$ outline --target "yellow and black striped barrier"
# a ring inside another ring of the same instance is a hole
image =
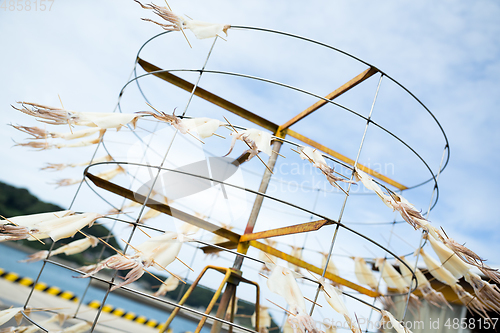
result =
[[[42,282],[38,282],[33,289],[55,296],[62,298],[70,301],[77,302],[80,300],[72,292],[68,291],[63,291],[57,287],[48,285]],[[33,279],[26,277],[21,277],[16,273],[12,272],[8,272],[0,268],[0,277],[10,282],[15,283],[28,287],[32,287],[35,283]]]
[[[153,319],[149,319],[144,316],[138,315],[132,312],[127,312],[123,309],[119,308],[116,308],[109,304],[105,304],[102,308],[102,312],[108,313],[134,322],[140,324],[145,325],[149,327],[158,329],[163,330],[164,326],[164,323],[160,323]],[[88,303],[87,302],[87,306],[95,309],[99,309],[101,307],[101,303],[98,301],[92,301]],[[170,330],[166,331],[169,332]]]
[[[132,312],[128,312],[120,308],[116,308],[109,304],[105,304],[102,309],[102,311],[134,322],[140,324],[153,328],[163,330],[164,326],[164,323],[160,323],[153,319],[149,319],[145,317]],[[48,285],[42,282],[38,282],[33,289],[74,302],[78,302],[79,298],[75,296],[72,292],[62,290],[56,287]],[[32,287],[34,284],[34,280],[26,277],[21,277],[17,274],[13,272],[8,272],[0,268],[0,277],[10,282],[19,284],[28,287]],[[87,306],[94,309],[98,309],[102,306],[100,302],[95,300],[87,303]],[[170,328],[167,332],[171,332]]]

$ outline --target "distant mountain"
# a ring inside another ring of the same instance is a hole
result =
[[[7,217],[40,213],[62,210],[59,206],[41,201],[30,193],[27,189],[19,188],[0,182],[0,215]]]

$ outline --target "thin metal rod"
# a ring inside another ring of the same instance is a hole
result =
[[[39,324],[33,320],[28,316],[25,314],[24,310],[22,310],[20,311],[22,315],[26,320],[30,322],[34,325],[38,327],[40,329],[46,332],[50,332],[49,331]]]
[[[412,278],[407,296],[406,303],[404,308],[402,317],[401,321],[405,321],[404,320],[406,316],[409,305],[410,296],[413,287],[413,289],[418,287],[418,280],[413,280]],[[419,258],[420,251],[417,251],[417,253],[413,271],[414,273],[417,269],[417,266]],[[424,240],[424,237],[425,231],[422,231],[422,234],[420,238],[419,249],[423,246],[422,244]],[[415,287],[412,286],[415,281]]]
[[[78,315],[80,308],[83,303],[85,297],[90,287],[92,280],[93,279],[90,279],[82,295],[79,300],[78,305],[73,316],[74,317],[76,317]],[[103,244],[103,246],[98,257],[97,263],[98,262],[100,262],[106,248]],[[114,221],[112,227],[108,229],[110,230],[109,231],[107,236],[109,240],[109,236],[110,237],[115,226],[117,221]]]
[[[209,212],[207,216],[207,219],[209,219],[212,213],[215,206],[215,203],[218,199],[218,195],[219,197],[220,189],[214,197],[214,200]],[[179,302],[182,297],[183,294],[186,287],[186,284],[182,284],[181,288],[179,291],[178,296],[176,302]],[[198,252],[197,250],[201,248],[197,245],[195,250],[191,259],[190,266],[194,265],[195,258],[197,257]],[[189,275],[191,274],[190,270],[187,270],[187,272],[185,276],[185,280],[188,280]],[[199,238],[203,237],[205,230],[203,230],[203,232]]]
[[[385,265],[383,265],[379,273],[380,273],[377,281],[377,285],[376,290],[379,290],[380,284],[381,284],[383,271],[385,267]],[[388,242],[387,241],[388,246],[387,244],[388,248],[390,246],[391,238],[393,234],[395,223],[393,223],[391,227],[391,229]],[[368,318],[368,322],[370,322],[373,314],[373,310],[370,310]],[[386,252],[384,255],[384,260],[388,260]],[[373,304],[374,306],[377,301],[377,298],[373,300]],[[365,333],[368,332],[368,325],[365,330]],[[414,271],[411,272],[414,274]],[[416,285],[415,288],[417,287]]]
[[[25,309],[26,309],[31,298],[34,292],[35,288],[36,284],[37,285],[40,278],[46,265],[46,261],[50,256],[52,250],[54,246],[55,242],[52,242],[52,243],[49,249],[47,256],[44,261],[40,270],[30,290],[30,292],[27,298],[23,307]]]
[[[80,299],[74,315],[75,318],[78,314],[79,310],[88,291],[91,285],[92,279],[90,279],[85,289],[83,294]],[[98,194],[96,193],[99,197],[115,209],[120,212],[123,210],[126,201],[125,197],[123,200],[120,209],[117,208],[108,201]],[[147,149],[150,147],[151,142],[153,138],[152,134],[150,140],[146,145],[146,149],[145,149],[140,161],[142,162],[146,156]],[[98,257],[97,263],[101,260],[103,255],[106,248],[107,247],[103,246]],[[113,224],[109,229],[108,234],[108,238],[111,234],[116,224],[115,220]],[[102,144],[103,148],[105,149],[109,156],[112,156],[108,150],[107,150],[106,146],[103,141]],[[136,177],[139,170],[136,170],[136,174],[132,177],[136,181]],[[155,125],[155,130],[159,123],[157,122]],[[133,183],[131,182],[129,189],[132,187]],[[93,190],[87,182],[86,182],[89,187]],[[85,175],[84,178],[85,180]]]
[[[442,156],[436,177],[436,181],[438,181],[442,170],[442,166],[447,148],[447,147],[444,148]],[[434,196],[436,192],[436,186],[434,186],[432,192],[430,201],[426,217],[428,218],[432,207],[432,203]],[[408,294],[407,299],[402,318],[402,322],[405,319],[407,312],[409,302],[410,294]],[[418,249],[420,249],[423,247],[424,237],[427,231],[423,230],[422,231],[422,232]],[[418,263],[420,255],[420,251],[415,251],[417,252],[416,256],[413,271],[417,270]],[[416,285],[417,288],[418,286],[418,281],[415,281]],[[412,286],[412,284],[411,283],[410,286],[410,290]],[[412,282],[413,284],[413,279]]]
[[[140,209],[135,223],[139,223],[141,217],[143,213],[161,173],[161,170],[172,147],[176,136],[179,130],[176,129],[167,149],[161,162],[156,175],[152,183],[148,193],[145,200]],[[211,48],[207,56],[204,64],[200,72],[197,83],[193,88],[193,90],[182,114],[184,116],[187,111],[197,86],[201,78],[203,71],[207,64],[214,46],[217,38],[215,38]],[[125,253],[127,250],[130,242],[131,242],[138,224],[135,224],[134,224],[131,232],[124,248],[123,252]],[[103,308],[101,305],[97,313],[90,332],[93,332],[97,323]],[[111,290],[111,285],[109,285],[107,290],[103,298],[102,303],[104,305]],[[112,281],[114,280],[118,272],[116,271],[114,277],[113,275]]]
[[[448,149],[448,146],[444,146],[446,147],[444,148],[441,160],[439,170],[436,176],[436,183],[439,179],[440,175],[442,171],[442,165],[444,161],[445,153]],[[436,196],[437,189],[435,185],[433,188],[433,190],[431,196],[431,198],[426,216],[428,218],[429,215],[432,208],[432,203],[434,196],[435,194]]]
[[[351,187],[352,183],[348,183],[348,186],[340,212],[338,220],[339,224],[336,225],[335,230],[333,235],[326,260],[325,266],[323,269],[322,277],[324,277],[326,273],[327,269],[333,250],[340,226],[340,224],[346,205]],[[370,110],[362,137],[361,141],[355,161],[353,167],[354,170],[351,174],[350,181],[354,178],[355,169],[357,165],[366,136],[368,128],[370,124],[372,115],[379,91],[383,77],[385,77],[381,74]],[[316,302],[318,298],[321,289],[322,288],[318,287],[314,298],[314,302]],[[311,317],[315,308],[315,303],[313,303],[311,307],[310,313]]]

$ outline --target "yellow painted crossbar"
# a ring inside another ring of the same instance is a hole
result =
[[[282,127],[256,114],[233,103],[210,92],[198,86],[193,94],[222,108],[254,123],[272,132],[273,134],[278,133],[287,134],[302,142],[311,146],[333,157],[350,165],[354,165],[354,160],[351,159],[292,130],[286,127]],[[161,72],[162,69],[138,57],[138,63],[147,73],[154,73],[153,75],[190,93],[194,88],[193,84],[168,72]],[[400,190],[405,190],[407,187],[365,166],[358,164],[357,166],[363,171],[372,176]],[[361,82],[376,73],[378,69],[370,68],[346,84],[351,88],[357,83]],[[335,91],[331,94],[326,99],[338,97],[339,93],[348,91],[347,86]],[[328,102],[321,100],[314,110]]]
[[[254,240],[249,241],[250,246],[252,246],[262,251],[282,259],[297,266],[308,270],[312,272],[320,275],[323,273],[323,269],[315,266],[293,256],[287,254],[272,247]],[[377,292],[358,285],[348,280],[342,278],[327,271],[325,274],[325,277],[330,280],[340,284],[357,291],[368,296],[373,297],[377,297],[382,295]]]

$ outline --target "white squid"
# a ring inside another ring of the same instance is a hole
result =
[[[224,123],[216,119],[206,118],[205,116],[200,118],[182,119],[182,126],[189,132],[194,133],[198,135],[200,139],[204,139],[213,136],[219,127],[224,125]]]
[[[386,205],[394,210],[398,211],[404,220],[416,229],[422,228],[427,231],[429,222],[423,216],[414,206],[403,197],[394,193],[385,194],[378,184],[376,184],[372,177],[357,168],[355,170],[355,178],[361,181],[366,188],[375,192]]]
[[[2,221],[4,225],[5,224],[11,223],[18,226],[26,227],[30,228],[33,226],[42,222],[48,221],[55,218],[61,218],[67,216],[73,215],[76,213],[68,209],[63,211],[51,212],[34,214],[12,217],[11,217]]]
[[[183,222],[179,228],[179,232],[188,235],[192,235],[197,233],[200,229],[200,228],[196,226],[189,223]],[[196,216],[196,213],[195,214]]]
[[[417,288],[422,294],[424,298],[430,303],[436,306],[441,308],[443,305],[447,305],[451,310],[451,307],[446,299],[442,293],[437,291],[433,289],[430,283],[423,273],[417,268],[414,271],[417,282]],[[401,274],[407,283],[413,288],[415,287],[415,283],[412,279],[413,276],[411,272],[404,264],[400,264],[399,266]],[[408,265],[409,267],[413,267],[406,259],[403,255],[400,259]]]
[[[332,258],[328,261],[328,265],[326,265],[327,262],[328,257],[328,253],[321,252],[322,256],[322,258],[321,267],[323,268],[326,266],[327,266],[327,272],[334,275],[339,276],[339,272],[338,269],[334,263]]]
[[[140,220],[139,223],[145,223],[147,220],[152,219],[162,214],[161,213],[161,212],[151,208],[143,215],[142,215]]]
[[[259,260],[263,261],[267,263],[276,263],[278,262],[278,258],[263,251],[259,251]],[[276,248],[278,243],[277,241],[268,238],[263,240],[269,247]],[[260,273],[262,273],[270,271],[266,264],[263,264],[263,265],[260,270]]]
[[[58,241],[59,239],[71,237],[82,228],[86,226],[91,227],[97,219],[106,216],[96,213],[91,213],[75,214],[71,211],[64,211],[62,212],[36,214],[11,218],[5,220],[4,224],[0,224],[0,231],[4,232],[7,237],[11,237],[7,240],[13,240],[26,239],[30,241],[45,239],[50,237],[54,241]]]
[[[166,267],[176,259],[180,251],[183,242],[190,241],[185,235],[172,232],[165,232],[164,234],[151,238],[139,245],[131,248],[136,252],[132,255],[127,255],[119,253],[112,256],[96,265],[93,270],[79,278],[86,278],[96,273],[105,268],[120,270],[130,270],[124,278],[124,281],[112,287],[111,291],[138,280],[144,274],[145,269],[152,266],[159,269],[166,270]]]
[[[105,216],[106,215],[90,212],[88,213],[77,214],[60,218],[57,218],[42,222],[36,225],[37,231],[35,234],[37,237],[46,235],[44,238],[50,237],[54,242],[64,238],[73,237],[78,231],[86,226],[91,227],[96,220]],[[28,238],[28,240],[34,240],[29,238]]]
[[[249,128],[251,129],[241,130],[238,132],[231,132],[232,139],[231,146],[229,152],[225,156],[229,155],[232,151],[236,142],[236,140],[240,140],[246,143],[250,147],[247,151],[249,154],[247,161],[256,156],[259,152],[263,152],[270,156],[273,152],[271,146],[272,136],[270,133],[255,129]]]
[[[342,182],[354,184],[357,182],[352,181],[344,177],[339,177],[334,175],[335,172],[333,167],[328,166],[322,154],[316,149],[310,147],[300,146],[297,149],[300,155],[301,159],[306,159],[310,161],[315,167],[321,170],[323,174],[327,177],[327,179],[332,186],[340,187],[336,182]]]
[[[75,167],[83,166],[87,166],[91,164],[91,160],[86,162],[79,163],[63,164],[59,164],[49,163],[44,167],[40,169],[43,170],[48,170],[59,171],[64,169],[68,167],[74,168]],[[92,164],[103,162],[112,161],[113,159],[110,155],[107,155],[100,157],[92,160]]]
[[[407,293],[410,286],[400,273],[395,269],[393,265],[389,264],[384,258],[378,258],[375,264],[379,269],[381,273],[383,279],[386,283],[389,288],[396,289],[400,293]],[[422,304],[421,303],[416,295],[410,293],[410,301],[413,306],[418,307]]]
[[[118,167],[108,170],[95,174],[95,176],[108,181],[112,179],[118,175],[122,173],[126,173],[126,170],[120,166],[116,166]],[[56,182],[57,183],[58,187],[63,186],[69,186],[73,185],[78,184],[83,180],[81,179],[72,179],[66,178],[68,179],[62,179]]]
[[[272,322],[272,319],[268,311],[268,307],[260,305],[259,306],[259,329],[272,327],[271,326]],[[255,311],[251,317],[251,322],[253,327],[256,327],[256,314]]]
[[[353,259],[355,263],[355,273],[356,277],[360,284],[368,285],[371,288],[375,290],[378,288],[378,282],[372,271],[367,265],[364,259],[360,257],[354,257]]]
[[[54,132],[50,132],[40,128],[36,127],[30,127],[17,125],[10,125],[13,127],[23,132],[33,136],[33,139],[41,139],[56,138],[60,138],[66,140],[71,140],[75,139],[89,136],[94,134],[100,131],[100,128],[90,128],[82,130],[64,133]]]
[[[437,280],[451,287],[457,295],[462,303],[472,312],[474,312],[486,319],[490,317],[487,314],[488,307],[485,307],[478,298],[472,296],[459,285],[458,281],[452,273],[442,266],[434,259],[428,255],[422,248],[420,252],[429,271]]]
[[[444,244],[435,239],[431,236],[426,237],[437,255],[443,266],[445,268],[457,279],[464,277],[467,282],[472,286],[478,298],[488,307],[493,311],[500,312],[500,291],[498,287],[482,280],[481,277],[471,271],[472,266],[466,263],[453,251]]]
[[[57,249],[50,252],[50,256],[52,256],[63,253],[66,255],[71,255],[83,252],[90,247],[94,247],[100,242],[97,238],[93,236],[88,237],[74,241]],[[29,255],[27,259],[20,261],[21,262],[35,262],[44,259],[49,255],[49,251],[43,250]]]
[[[386,283],[389,288],[394,289],[401,293],[405,293],[408,288],[408,284],[399,273],[392,265],[388,263],[386,259],[382,258],[378,258],[376,261],[375,266],[378,267],[383,279]]]
[[[315,326],[315,321],[306,313],[306,307],[303,295],[299,288],[295,279],[297,277],[301,277],[302,275],[296,273],[283,266],[268,263],[271,273],[267,281],[267,285],[270,291],[283,297],[289,306],[289,311],[292,315],[288,319],[294,329],[295,333],[297,328],[299,332],[319,333]]]
[[[325,299],[328,303],[333,309],[344,317],[352,332],[355,333],[361,333],[359,326],[355,325],[347,308],[341,297],[342,293],[339,289],[328,283],[324,278],[317,279],[321,284],[323,292]]]
[[[29,326],[24,326],[12,327],[5,329],[0,329],[0,333],[1,332],[28,333],[34,333],[39,331],[41,329],[36,325],[31,325]],[[39,323],[42,326],[52,323],[56,321],[59,321],[59,325],[63,325],[62,324],[69,316],[70,315],[61,314],[55,314],[49,318]]]
[[[290,255],[299,259],[302,259],[302,248],[303,247],[290,245],[292,249],[290,253]],[[293,269],[295,272],[300,274],[300,267],[297,266],[289,262],[287,262],[289,268]]]
[[[179,284],[179,280],[173,276],[170,276],[170,277],[166,279],[156,292],[153,295],[157,297],[161,296],[165,296],[167,292],[175,290],[177,288]]]
[[[154,4],[144,5],[137,0],[133,0],[136,2],[144,9],[151,9],[156,14],[169,23],[167,24],[154,21],[150,19],[143,19],[144,21],[148,21],[156,24],[162,27],[163,29],[171,31],[179,31],[183,29],[190,29],[198,39],[213,38],[220,35],[223,31],[227,35],[227,30],[232,26],[225,24],[218,24],[203,22],[185,18],[172,12],[168,8],[155,5]]]
[[[396,320],[394,316],[389,312],[385,310],[382,310],[382,320],[384,320],[386,322],[390,322],[393,328],[399,333],[411,333],[411,331],[406,327]]]
[[[165,232],[164,234],[149,239],[143,243],[135,247],[136,255],[140,257],[143,262],[147,263],[147,268],[151,265],[159,269],[162,269],[174,261],[179,253],[183,243],[192,240],[183,234],[179,234],[174,232]]]
[[[444,231],[442,232],[434,227],[430,229],[435,231],[431,233],[429,239],[433,237],[434,244],[432,248],[439,247],[445,250],[450,250],[454,252],[454,256],[449,255],[452,264],[448,265],[448,269],[451,266],[455,266],[460,269],[461,268],[465,274],[466,267],[471,267],[468,265],[472,265],[476,267],[485,275],[500,284],[500,274],[497,269],[491,268],[483,262],[487,260],[482,258],[471,250],[453,239],[448,237]],[[436,240],[440,240],[443,244],[436,243]],[[464,263],[462,264],[456,260],[461,259]],[[441,256],[440,259],[442,261]]]
[[[14,307],[16,308],[11,308],[4,310],[0,311],[0,326],[4,324],[10,320],[10,319],[15,318],[18,325],[19,325],[23,317],[21,313],[19,312],[23,310],[23,307]],[[29,310],[25,310],[25,313],[29,314]]]
[[[218,120],[204,117],[200,118],[196,118],[182,119],[175,115],[175,109],[172,115],[166,113],[155,109],[155,112],[149,111],[136,112],[139,114],[146,115],[150,115],[159,120],[170,124],[182,134],[189,134],[193,135],[196,134],[202,139],[204,139],[214,135],[216,131],[219,127],[224,125],[224,123]]]
[[[25,143],[16,143],[15,146],[29,147],[42,150],[56,149],[69,148],[75,148],[84,147],[96,144],[100,142],[106,130],[99,130],[99,136],[94,139],[88,139],[75,142],[71,143],[49,143],[46,141],[33,140]]]
[[[18,104],[21,104],[21,108],[12,107],[17,110],[34,117],[39,118],[40,121],[54,125],[65,125],[65,124],[82,126],[95,127],[102,129],[116,128],[117,130],[131,122],[135,129],[137,119],[143,115],[137,114],[115,113],[81,112],[71,111],[63,109],[46,106],[34,103],[18,102]]]
[[[442,283],[450,286],[454,285],[458,283],[458,279],[450,272],[445,268],[438,263],[435,259],[431,257],[422,249],[420,249],[420,253],[429,271],[434,278]]]

